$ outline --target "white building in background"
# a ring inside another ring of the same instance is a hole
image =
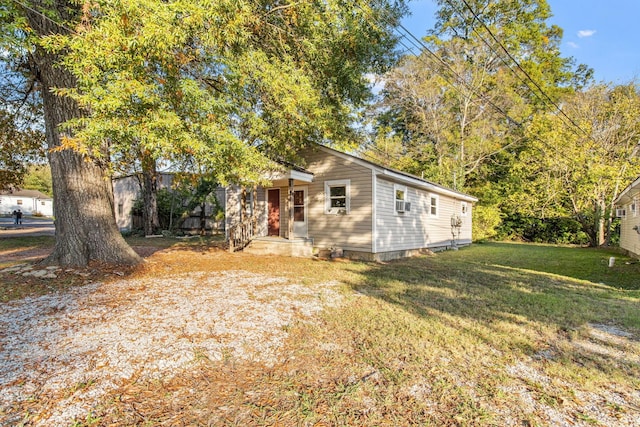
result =
[[[24,190],[17,187],[12,189],[0,192],[0,214],[7,215],[11,215],[14,210],[21,210],[24,215],[31,215],[53,217],[53,199],[37,190]]]

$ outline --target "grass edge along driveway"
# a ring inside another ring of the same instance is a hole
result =
[[[301,319],[285,327],[289,335],[278,362],[270,366],[241,361],[200,358],[181,374],[166,378],[126,383],[77,421],[77,425],[142,424],[154,425],[191,424],[236,425],[497,425],[585,425],[636,425],[640,412],[640,372],[638,264],[614,253],[600,250],[533,245],[492,243],[430,256],[381,264],[328,262],[242,255],[200,254],[199,272],[209,267],[206,256],[216,256],[216,268],[239,268],[283,276],[304,284],[339,280],[347,297],[341,306],[329,308],[314,322]],[[162,259],[162,274],[191,268],[185,260],[195,258],[186,252],[184,258]],[[607,268],[609,255],[618,257],[615,268]]]

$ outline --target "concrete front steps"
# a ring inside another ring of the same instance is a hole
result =
[[[256,255],[273,255],[299,257],[313,257],[313,240],[306,238],[296,238],[292,240],[288,240],[280,237],[257,237],[252,240],[247,247],[243,248],[243,252]]]

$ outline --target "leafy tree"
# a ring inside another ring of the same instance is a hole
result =
[[[561,115],[549,113],[538,113],[529,129],[530,142],[520,155],[512,170],[513,175],[519,178],[520,187],[511,197],[509,203],[514,211],[540,218],[570,216],[579,222],[591,245],[607,244],[611,238],[611,225],[614,207],[613,202],[625,185],[640,174],[640,159],[638,155],[640,136],[640,95],[635,84],[612,86],[599,84],[566,98],[563,102],[563,108],[579,128],[567,122]]]
[[[218,213],[222,210],[220,202],[217,199],[215,191],[219,186],[218,182],[209,176],[199,175],[201,176],[193,176],[185,183],[188,183],[187,187],[191,189],[187,207],[190,212],[198,208],[200,220],[200,233],[204,234],[206,230],[206,208],[207,204],[211,204],[213,207],[213,213],[214,219],[216,218]],[[183,178],[183,184],[185,181]]]
[[[51,171],[50,167],[46,164],[33,164],[28,167],[21,186],[25,189],[37,190],[47,195],[51,196],[53,193]]]
[[[358,110],[371,95],[365,73],[384,70],[393,57],[390,52],[394,42],[390,29],[403,10],[401,1],[396,6],[383,1],[368,6],[353,2],[332,1],[283,4],[268,1],[240,2],[229,0],[216,2],[192,0],[166,2],[148,1],[97,2],[85,9],[77,33],[65,38],[50,38],[50,46],[66,56],[65,64],[78,81],[77,87],[58,91],[74,99],[91,113],[89,118],[79,118],[68,123],[76,136],[66,141],[68,147],[99,156],[101,144],[108,139],[111,153],[124,165],[138,159],[144,176],[148,231],[158,227],[153,212],[157,161],[181,162],[189,158],[202,165],[220,182],[258,182],[273,158],[291,158],[299,149],[312,141],[347,141],[354,135],[351,124]],[[387,25],[380,25],[375,16],[385,13]]]
[[[354,1],[301,2],[286,4],[269,1],[148,0],[140,1],[52,2],[32,1],[27,7],[17,1],[2,8],[2,39],[12,58],[25,58],[27,80],[37,81],[42,97],[56,202],[57,244],[49,261],[64,264],[85,264],[91,259],[120,263],[134,263],[140,260],[119,236],[112,213],[109,173],[121,165],[139,164],[152,180],[157,161],[190,159],[206,167],[218,181],[257,182],[272,157],[293,157],[299,148],[312,141],[346,141],[354,132],[351,124],[370,94],[366,72],[383,72],[391,61],[394,38],[390,30],[405,9],[403,1],[380,1],[369,5]]]
[[[76,81],[72,74],[60,64],[60,54],[46,49],[43,43],[46,37],[70,33],[81,17],[79,5],[76,1],[61,1],[53,2],[35,0],[26,5],[21,2],[5,2],[0,9],[0,46],[4,51],[3,60],[16,65],[13,78],[22,81],[22,86],[38,91],[44,115],[46,140],[53,181],[54,203],[54,213],[56,220],[56,242],[53,252],[44,262],[65,265],[85,265],[91,260],[123,264],[135,264],[141,259],[125,242],[118,230],[113,213],[113,197],[107,168],[103,158],[88,153],[71,150],[62,142],[74,138],[70,131],[62,132],[60,126],[64,122],[82,117],[86,114],[74,100],[56,94],[55,89],[75,87]],[[103,146],[96,150],[104,154],[107,147]]]
[[[591,83],[592,70],[560,55],[561,28],[547,23],[552,14],[546,0],[439,0],[435,26],[423,40],[424,47],[418,55],[405,57],[397,68],[385,75],[381,102],[376,106],[378,115],[375,138],[365,151],[365,156],[375,157],[393,142],[394,164],[398,167],[460,190],[469,191],[480,198],[480,206],[474,210],[474,222],[485,224],[487,229],[477,234],[482,237],[489,237],[499,232],[500,218],[510,214],[511,206],[504,201],[521,188],[520,178],[512,173],[512,167],[535,136],[526,130],[536,115],[551,112],[559,115],[560,101]]]
[[[35,162],[41,160],[44,155],[42,148],[43,146],[44,135],[40,131],[33,129],[20,129],[17,125],[13,116],[4,110],[0,110],[0,190],[20,185],[28,171],[27,165],[31,162]]]
[[[411,172],[421,173],[443,184],[462,189],[473,188],[475,181],[483,182],[486,164],[498,160],[510,160],[510,156],[502,157],[505,150],[515,150],[524,140],[522,126],[536,110],[552,108],[554,103],[580,73],[583,79],[589,79],[589,70],[573,69],[573,59],[560,57],[561,28],[545,24],[551,13],[545,0],[492,1],[483,0],[440,0],[436,26],[423,41],[425,48],[415,57],[405,57],[401,65],[385,76],[385,88],[383,93],[381,125],[391,127],[403,136],[403,155],[414,159]]]
[[[21,61],[9,61],[10,57],[5,54],[5,61],[0,61],[0,115],[0,189],[5,189],[20,184],[27,171],[29,163],[41,163],[45,156],[44,150],[45,142],[44,130],[39,115],[41,100],[34,89],[35,82],[16,78],[22,66]],[[2,22],[2,16],[0,11],[0,22]],[[4,48],[1,42],[0,48]],[[5,48],[6,53],[10,51]]]

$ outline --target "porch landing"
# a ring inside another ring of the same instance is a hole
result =
[[[292,240],[288,240],[280,237],[259,237],[254,239],[253,239],[249,245],[243,249],[243,252],[256,255],[273,255],[299,257],[312,257],[313,253],[313,239],[297,238]]]

